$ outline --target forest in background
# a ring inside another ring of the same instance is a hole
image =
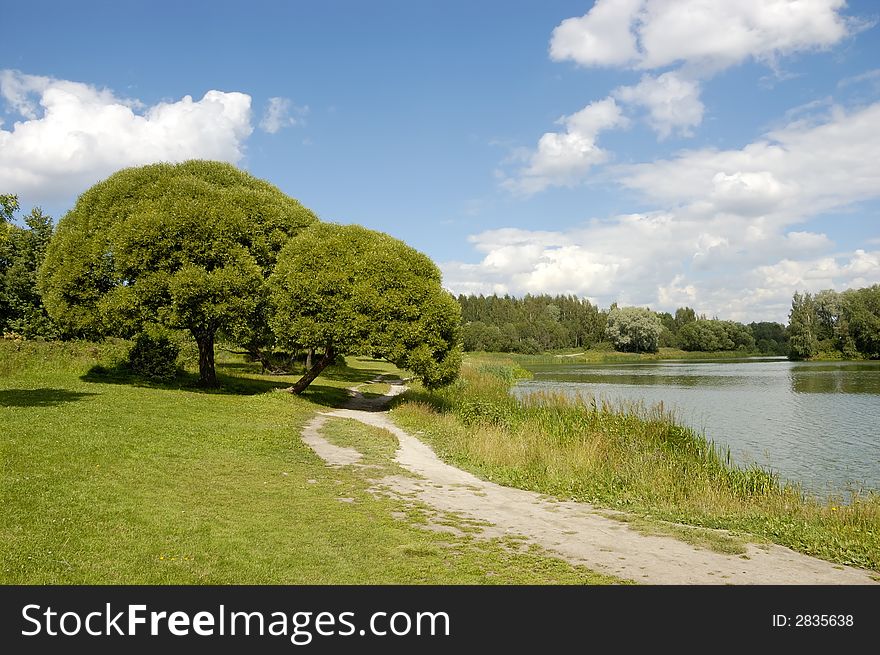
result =
[[[620,346],[609,332],[609,318],[621,313],[622,330],[638,328],[640,333],[647,333],[647,340],[617,349],[651,352],[660,347],[706,352],[733,350],[770,355],[789,355],[788,330],[783,324],[772,322],[753,322],[747,325],[699,315],[691,307],[680,307],[673,313],[612,306],[607,310],[601,310],[587,300],[570,295],[527,295],[521,298],[509,296],[458,295],[457,299],[462,310],[464,349],[468,351],[512,352],[534,354],[548,350],[579,348],[588,349],[606,344],[610,347]]]

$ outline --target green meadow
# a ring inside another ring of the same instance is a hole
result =
[[[361,470],[328,468],[299,438],[300,427],[317,413],[346,400],[346,387],[397,371],[385,362],[348,358],[348,365],[331,367],[299,398],[284,391],[297,377],[265,375],[238,356],[218,351],[219,389],[208,391],[199,388],[194,366],[164,386],[142,382],[118,371],[129,344],[13,342],[0,340],[0,552],[0,581],[4,584],[532,584],[607,583],[615,580],[501,540],[479,540],[462,530],[452,534],[423,529],[431,518],[424,507],[369,493],[373,482]],[[330,421],[328,438],[352,440],[351,426]],[[389,443],[378,440],[366,455],[388,459]]]

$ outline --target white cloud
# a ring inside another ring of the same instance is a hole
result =
[[[859,202],[880,197],[880,130],[880,102],[849,113],[834,107],[823,123],[795,121],[740,149],[685,151],[669,160],[610,168],[621,184],[640,192],[660,210],[590,221],[579,227],[563,231],[493,230],[470,237],[482,259],[478,264],[443,263],[444,283],[455,292],[512,293],[572,293],[589,297],[605,306],[615,301],[669,311],[686,304],[707,315],[740,320],[785,320],[794,290],[857,287],[880,282],[880,251],[864,248],[840,253],[828,235],[807,228],[811,219],[830,210],[843,210]]]
[[[260,128],[267,133],[274,134],[286,127],[302,125],[309,110],[309,106],[300,106],[294,105],[290,99],[281,97],[271,97],[268,102],[262,119],[259,124]]]
[[[865,82],[871,82],[875,83],[880,82],[880,69],[873,69],[860,74],[845,78],[839,81],[837,86],[841,88]]]
[[[555,29],[550,40],[550,57],[556,61],[570,60],[584,67],[621,67],[633,70],[650,70],[678,66],[655,77],[646,73],[637,85],[617,87],[606,100],[592,103],[588,108],[615,98],[626,108],[645,108],[647,122],[662,140],[673,134],[690,137],[702,121],[705,108],[700,98],[702,82],[721,71],[751,58],[776,68],[777,58],[798,52],[829,48],[869,24],[841,15],[845,0],[598,0],[584,16],[563,20]],[[504,186],[520,193],[532,194],[553,186],[571,186],[584,179],[593,165],[605,162],[609,155],[595,144],[595,132],[586,140],[570,130],[564,133],[545,133],[541,138],[530,165],[516,172],[513,179],[505,178]],[[608,128],[626,124],[622,119]]]
[[[726,68],[749,58],[771,62],[779,56],[799,51],[829,47],[864,26],[839,14],[845,6],[845,0],[619,0],[600,0],[585,16],[564,21],[554,30],[550,48],[551,56],[557,60],[571,60],[583,66],[629,65],[643,69],[655,69],[682,62],[712,69]]]
[[[656,78],[645,74],[637,85],[620,87],[611,94],[622,102],[645,107],[649,112],[648,122],[661,138],[666,138],[675,131],[684,136],[692,136],[692,129],[702,122],[704,106],[700,99],[700,86],[698,82],[686,79],[676,72],[667,72]]]
[[[160,161],[177,161],[200,158],[237,162],[243,157],[245,141],[252,131],[249,95],[235,92],[209,91],[197,102],[189,96],[145,108],[139,101],[118,98],[111,91],[76,82],[24,74],[6,69],[0,73],[0,94],[8,107],[23,117],[8,130],[0,129],[0,189],[25,196],[37,202],[63,199],[76,194],[120,168]]]
[[[851,253],[801,260],[783,259],[773,264],[757,267],[752,275],[756,288],[766,293],[775,292],[789,299],[796,290],[816,291],[830,288],[841,290],[848,288],[869,286],[880,282],[880,251],[868,251],[858,249]]]
[[[740,321],[765,320],[787,321],[792,296],[795,291],[809,291],[814,292],[824,289],[843,290],[849,288],[860,288],[880,282],[880,251],[867,251],[858,249],[852,252],[837,253],[816,257],[797,259],[785,257],[768,264],[744,270],[733,281],[736,286],[730,284],[731,280],[722,278],[698,283],[697,297],[691,306],[697,305],[699,312]]]
[[[790,231],[785,236],[786,242],[793,250],[797,251],[808,252],[822,250],[828,250],[833,247],[833,243],[826,235],[807,231]]]
[[[792,295],[797,290],[842,289],[880,283],[880,251],[861,250],[825,255],[834,244],[824,235],[806,232],[767,231],[758,239],[748,235],[741,224],[718,219],[707,226],[686,216],[659,213],[647,215],[628,215],[561,232],[531,232],[520,229],[500,240],[498,230],[474,235],[472,240],[485,257],[477,264],[446,262],[441,265],[445,286],[455,293],[576,294],[606,307],[613,302],[650,307],[659,311],[672,311],[681,306],[694,307],[699,313],[735,320],[777,320],[785,323]]]
[[[554,29],[550,45],[551,58],[558,61],[570,59],[586,66],[594,65],[601,66],[626,64],[636,59],[638,55],[635,33],[632,28],[636,16],[643,4],[643,0],[597,0],[592,9],[582,17],[566,19]]]
[[[620,288],[634,289],[626,301],[637,303],[651,302],[651,294],[642,293],[644,285],[638,280],[671,278],[683,251],[677,246],[663,257],[656,246],[670,243],[666,235],[673,232],[684,239],[691,241],[683,225],[677,226],[667,213],[625,215],[606,221],[594,221],[575,229],[561,232],[512,229],[492,230],[472,236],[471,241],[484,256],[479,264],[446,263],[441,265],[444,275],[444,284],[455,292],[568,293],[595,298],[605,304],[621,299],[615,295]]]
[[[763,216],[775,222],[791,223],[816,214],[880,195],[880,169],[875,163],[880,160],[880,102],[849,113],[835,106],[827,121],[817,125],[795,122],[737,150],[705,149],[685,152],[673,159],[617,168],[621,183],[644,194],[647,198],[666,205],[687,206],[691,211],[707,215],[730,213],[743,216]]]
[[[685,284],[683,274],[675,275],[668,285],[662,285],[658,286],[658,302],[661,307],[693,307],[697,302],[697,288],[692,284]]]
[[[595,143],[600,131],[625,125],[627,121],[613,98],[607,98],[590,104],[575,114],[560,118],[557,122],[565,126],[565,132],[546,132],[539,140],[537,150],[528,156],[526,165],[518,173],[517,179],[506,178],[501,184],[516,193],[531,194],[552,186],[569,186],[576,183],[592,166],[607,161],[608,154]]]

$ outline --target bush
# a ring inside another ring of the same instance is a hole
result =
[[[177,358],[180,352],[179,346],[170,339],[168,335],[161,333],[142,332],[137,337],[134,345],[129,352],[128,360],[129,366],[133,372],[148,379],[158,381],[168,381],[174,378],[177,372]]]

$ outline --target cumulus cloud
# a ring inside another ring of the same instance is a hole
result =
[[[611,167],[618,183],[642,193],[647,201],[663,209],[589,221],[578,227],[561,231],[493,230],[473,235],[470,240],[483,259],[477,264],[442,263],[445,285],[456,293],[570,293],[586,296],[606,307],[613,301],[671,311],[685,304],[704,314],[738,320],[785,320],[794,290],[857,287],[880,282],[880,251],[863,248],[841,253],[825,233],[809,229],[810,220],[827,211],[846,209],[856,203],[880,197],[880,130],[880,102],[855,111],[834,108],[822,123],[795,121],[739,149],[686,151],[671,159],[642,164]]]
[[[880,251],[858,250],[828,255],[815,253],[833,248],[833,243],[823,234],[769,231],[757,242],[725,220],[707,226],[685,216],[669,214],[627,215],[550,235],[519,230],[515,237],[497,246],[498,235],[492,231],[474,235],[471,240],[484,257],[479,263],[446,262],[441,265],[445,286],[455,293],[576,294],[606,307],[612,302],[650,307],[659,311],[672,311],[681,306],[693,306],[699,313],[736,320],[775,320],[785,322],[792,295],[797,290],[842,289],[880,283]]]
[[[805,289],[844,288],[848,286],[866,286],[880,281],[880,251],[867,251],[858,248],[853,253],[841,256],[831,256],[802,260],[784,259],[774,264],[758,267],[754,273],[758,283],[763,287],[790,290]]]
[[[571,61],[583,67],[618,67],[638,72],[678,66],[657,76],[645,73],[638,84],[616,88],[607,99],[615,99],[628,111],[643,109],[648,124],[662,140],[672,135],[691,136],[702,121],[706,109],[700,99],[702,82],[723,70],[751,58],[775,67],[779,58],[792,53],[829,48],[868,25],[841,14],[845,0],[736,0],[598,0],[584,16],[563,20],[552,33],[549,50],[552,60]],[[584,147],[569,131],[543,134],[529,164],[506,179],[505,186],[523,193],[535,193],[552,186],[569,186],[586,177],[592,165],[606,161],[608,154],[597,146],[594,133],[587,144],[596,157],[579,158],[568,156]],[[535,160],[543,160],[550,156],[555,164],[536,174]],[[627,121],[623,120],[607,128],[623,126]]]
[[[260,128],[267,133],[274,134],[286,127],[302,125],[309,110],[309,106],[295,106],[289,98],[277,97],[270,97],[262,118],[259,124]]]
[[[187,95],[178,100],[162,102],[147,107],[137,100],[119,98],[112,91],[81,83],[5,70],[0,73],[0,94],[7,108],[22,117],[8,129],[0,129],[0,188],[25,196],[37,202],[64,199],[76,194],[119,168],[161,161],[177,161],[200,158],[237,162],[243,157],[245,141],[251,133],[251,97],[242,93],[210,90],[198,101]]]
[[[661,138],[666,138],[674,131],[685,137],[693,134],[692,129],[702,122],[704,106],[700,99],[700,86],[698,82],[687,79],[677,72],[668,72],[656,77],[644,75],[638,85],[619,87],[612,95],[622,102],[646,108],[648,112],[648,122]]]
[[[749,58],[771,62],[778,57],[799,51],[830,47],[864,25],[840,14],[846,3],[842,0],[739,0],[735,2],[698,0],[599,0],[585,16],[564,21],[554,30],[550,46],[551,57],[557,61],[570,60],[582,66],[628,65],[639,69],[655,69],[682,62],[715,69],[726,68]]]
[[[643,294],[644,284],[638,284],[640,279],[672,279],[678,261],[698,235],[688,234],[694,225],[675,221],[670,214],[658,212],[650,214],[629,214],[602,221],[595,220],[573,229],[564,231],[535,231],[519,229],[492,230],[474,235],[469,240],[484,257],[479,264],[463,264],[452,262],[443,264],[444,284],[456,292],[541,293],[568,293],[591,297],[606,304],[617,299],[639,304],[651,302],[651,293]],[[632,294],[624,299],[617,297],[618,289],[629,288]],[[672,244],[672,250],[660,256],[664,244]],[[681,238],[677,241],[667,236],[671,234]]]
[[[704,215],[727,213],[745,216],[761,216],[783,224],[880,195],[880,169],[875,165],[880,158],[880,132],[876,128],[880,119],[880,102],[851,112],[835,106],[826,121],[816,125],[797,121],[737,150],[704,149],[685,152],[672,159],[616,168],[620,182],[625,186],[639,191],[652,201],[688,207],[693,212]]]
[[[743,307],[736,313],[743,314],[768,305],[775,308],[780,321],[787,315],[792,295],[795,291],[828,289],[843,290],[849,288],[860,288],[880,283],[880,251],[868,251],[857,249],[852,252],[797,260],[785,258],[777,262],[756,268],[748,274],[746,281],[749,287],[746,292],[751,298],[727,298],[727,304],[736,312],[738,304]]]
[[[593,166],[607,160],[608,154],[596,144],[597,135],[604,130],[624,125],[627,121],[613,98],[607,98],[590,104],[575,114],[561,118],[556,122],[565,126],[564,132],[548,132],[541,137],[535,152],[528,156],[527,163],[519,173],[516,179],[508,178],[502,184],[512,191],[529,195],[551,186],[569,186],[574,183]]]
[[[598,0],[586,15],[567,19],[554,29],[550,44],[550,52],[551,58],[558,61],[570,59],[586,66],[614,66],[627,64],[637,59],[639,54],[633,24],[644,3],[644,0]]]

